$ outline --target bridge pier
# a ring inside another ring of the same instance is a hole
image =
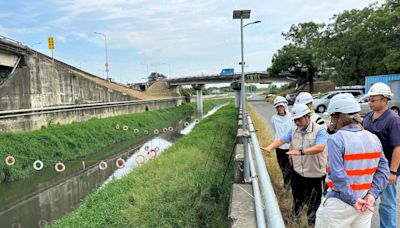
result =
[[[197,100],[196,98],[197,106],[197,112],[199,113],[203,113],[203,109],[202,94],[202,89],[204,88],[204,84],[193,84],[192,87],[196,90]]]
[[[235,92],[235,108],[239,108],[240,106],[240,101],[241,99],[240,100],[241,93],[240,95],[241,87],[240,82],[233,82],[231,83],[231,87]]]

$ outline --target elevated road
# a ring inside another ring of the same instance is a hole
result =
[[[213,74],[198,76],[192,76],[177,78],[167,79],[166,82],[171,86],[187,85],[198,84],[208,84],[229,83],[240,80],[241,74],[235,73],[234,75],[224,76],[226,75]],[[245,75],[246,82],[268,84],[275,82],[291,82],[297,79],[290,77],[294,75],[289,74],[283,74],[278,77],[272,77],[265,71],[258,71],[256,72],[246,72]]]

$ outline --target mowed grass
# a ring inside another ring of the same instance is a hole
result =
[[[80,158],[95,154],[103,149],[116,144],[130,140],[132,143],[139,142],[148,136],[143,133],[146,130],[152,133],[154,129],[161,129],[193,115],[196,111],[196,103],[190,103],[177,107],[127,115],[118,116],[104,119],[93,119],[83,122],[77,122],[66,125],[55,125],[39,130],[31,132],[13,133],[9,133],[1,134],[0,141],[0,182],[10,182],[32,176],[35,171],[32,166],[33,162],[38,159],[44,162],[44,168],[51,168],[59,161],[65,162],[74,161]],[[207,112],[215,106],[229,101],[221,99],[204,101],[204,111]],[[6,166],[4,160],[9,154],[17,159],[14,166]],[[133,133],[135,128],[141,131],[137,134]],[[128,127],[128,130],[123,130],[124,125]],[[119,125],[119,129],[115,128]]]
[[[303,210],[301,215],[299,218],[295,218],[292,213],[292,202],[293,200],[291,191],[286,190],[283,185],[283,178],[276,156],[276,152],[270,153],[264,153],[264,158],[266,167],[272,183],[275,193],[279,202],[280,209],[286,225],[289,228],[308,227],[306,215],[306,210]],[[274,141],[274,137],[271,133],[273,129],[268,129],[263,117],[254,111],[252,106],[248,105],[249,114],[253,122],[253,124],[256,130],[256,134],[259,141],[259,146],[266,147]]]
[[[79,208],[69,215],[53,224],[52,227],[228,227],[227,213],[231,186],[233,182],[233,169],[230,161],[236,139],[238,110],[232,104],[221,109],[198,124],[189,135],[183,137],[156,159],[138,168],[120,180],[112,182],[102,189],[89,196]]]

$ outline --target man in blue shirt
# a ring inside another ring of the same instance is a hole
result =
[[[375,83],[368,92],[369,98],[369,106],[372,111],[365,116],[363,122],[363,128],[378,136],[382,144],[384,153],[389,163],[390,172],[389,179],[389,184],[382,194],[381,203],[379,206],[380,224],[380,228],[393,227],[397,226],[396,192],[397,178],[399,174],[400,154],[400,117],[388,108],[388,102],[392,97],[393,95],[389,87],[383,83]]]

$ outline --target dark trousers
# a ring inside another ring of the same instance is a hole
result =
[[[304,177],[300,175],[294,171],[292,177],[292,191],[294,203],[294,215],[298,216],[303,206],[306,205],[308,206],[307,215],[309,225],[313,226],[315,222],[316,214],[318,208],[321,202],[322,193],[323,189],[323,185],[325,177],[313,178]]]
[[[285,189],[289,189],[291,181],[293,169],[289,161],[289,156],[285,153],[289,151],[288,149],[282,149],[276,148],[276,154],[278,162],[279,165],[281,170],[284,182],[284,185]]]

